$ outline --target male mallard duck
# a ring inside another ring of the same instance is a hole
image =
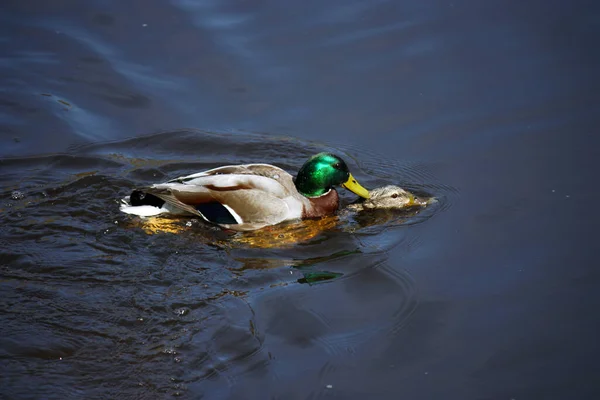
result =
[[[278,167],[267,164],[250,164],[225,166],[174,179],[164,183],[133,191],[131,195],[122,200],[121,211],[141,216],[149,216],[167,213],[199,216],[209,222],[234,230],[251,230],[293,219],[321,217],[335,213],[339,204],[339,196],[334,186],[339,185],[364,198],[369,198],[369,192],[359,184],[349,171],[345,162],[337,156],[329,153],[319,153],[306,161],[299,171],[295,180],[289,173]]]
[[[370,209],[399,209],[417,206],[425,206],[435,201],[435,198],[420,198],[405,190],[397,186],[391,185],[387,185],[370,191],[370,198],[362,202],[349,205],[347,208],[356,211],[362,211]]]

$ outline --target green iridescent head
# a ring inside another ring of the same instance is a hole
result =
[[[315,197],[320,196],[328,192],[334,186],[340,185],[360,196],[365,198],[369,198],[369,192],[358,183],[355,178],[351,175],[345,162],[336,155],[328,153],[320,153],[307,160],[298,173],[295,182],[296,187],[301,194],[307,197]]]

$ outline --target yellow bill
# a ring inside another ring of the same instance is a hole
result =
[[[342,188],[343,187],[347,189],[361,197],[368,199],[370,196],[368,190],[361,186],[352,175],[353,174],[349,174],[349,178],[346,182],[342,184]]]

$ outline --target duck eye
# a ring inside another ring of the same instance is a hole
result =
[[[398,193],[393,193],[391,197],[395,199],[396,198],[399,196]]]
[[[337,169],[338,169],[342,166],[341,165],[338,161],[338,163],[336,163],[332,166]]]

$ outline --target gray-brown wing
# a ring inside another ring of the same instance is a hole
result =
[[[288,218],[290,214],[289,206],[284,199],[288,197],[286,189],[277,181],[263,176],[231,174],[222,176],[204,175],[193,179],[196,184],[176,182],[156,185],[143,190],[160,198],[172,206],[192,214],[203,216],[198,209],[200,205],[207,203],[219,203],[226,206],[239,224],[261,224],[268,225],[278,223]]]
[[[241,165],[232,165],[224,166],[171,180],[169,183],[181,183],[193,185],[196,184],[203,184],[203,177],[221,175],[252,175],[270,178],[276,181],[285,188],[289,195],[296,192],[295,186],[292,175],[280,168],[269,164],[243,164]]]

